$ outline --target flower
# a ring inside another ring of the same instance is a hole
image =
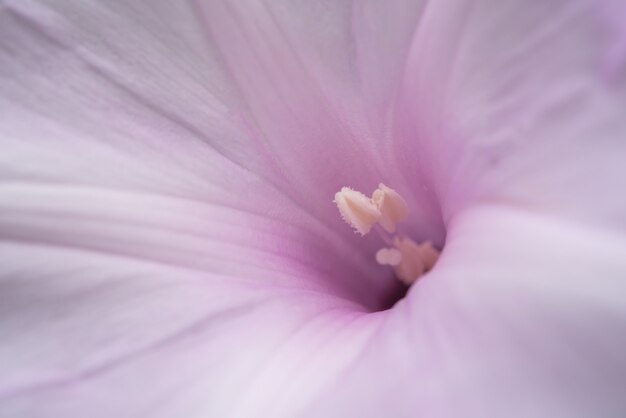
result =
[[[0,11],[0,412],[3,417],[245,417],[249,416],[622,417],[624,413],[626,314],[626,199],[622,191],[626,174],[626,43],[623,2],[582,0],[526,1],[249,1],[67,1],[5,0]],[[439,262],[388,310],[403,286],[374,257],[381,245],[372,234],[362,238],[343,223],[331,198],[343,186],[370,192],[381,182],[403,195],[411,212],[398,228],[417,242],[429,241],[443,250]]]

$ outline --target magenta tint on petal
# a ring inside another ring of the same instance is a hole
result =
[[[444,212],[448,216],[480,201],[496,201],[619,228],[626,226],[626,199],[612,192],[623,187],[626,120],[626,62],[615,61],[615,53],[626,41],[623,29],[626,15],[617,2],[563,1],[546,2],[513,1],[494,3],[489,1],[467,2],[442,1],[427,10],[421,21],[406,70],[401,126],[409,129],[420,145],[413,148],[405,168],[414,168],[414,161],[426,161]],[[612,62],[611,77],[607,77],[607,62]]]
[[[621,234],[606,233],[543,216],[496,206],[484,206],[459,215],[450,225],[446,249],[435,270],[412,287],[406,299],[385,314],[385,319],[355,362],[313,402],[306,416],[414,416],[417,410],[419,415],[441,417],[584,417],[593,416],[620,417],[626,407],[626,400],[621,395],[626,384],[626,364],[622,348],[626,342],[626,306],[623,295],[626,290],[626,238]]]
[[[0,352],[2,417],[98,417],[147,415],[160,417],[217,415],[236,416],[237,407],[244,416],[252,416],[255,409],[271,410],[272,404],[288,387],[295,391],[292,402],[274,404],[273,409],[298,408],[348,364],[371,332],[360,324],[359,314],[344,301],[300,287],[274,283],[255,284],[230,277],[203,273],[149,262],[77,250],[22,244],[3,244],[0,258],[3,266],[0,331],[4,337]],[[14,262],[28,256],[29,266]]]
[[[4,147],[0,159],[0,174],[12,183],[9,188],[29,194],[43,188],[44,199],[67,203],[70,214],[74,203],[80,206],[84,196],[102,195],[109,201],[99,208],[117,223],[123,220],[126,197],[129,207],[158,209],[160,196],[193,208],[165,207],[162,212],[175,214],[152,225],[159,228],[179,229],[178,223],[203,218],[209,223],[195,231],[201,235],[207,230],[221,241],[209,248],[200,244],[201,239],[193,239],[195,247],[182,248],[169,238],[166,247],[176,246],[175,251],[160,249],[156,257],[176,258],[184,266],[214,263],[205,258],[217,245],[221,248],[209,258],[214,261],[224,250],[237,255],[242,266],[255,265],[244,250],[251,247],[286,256],[281,261],[281,268],[313,263],[317,274],[309,275],[302,269],[292,270],[371,309],[379,309],[395,282],[366,254],[376,251],[377,242],[359,242],[336,216],[332,196],[339,181],[348,183],[370,170],[372,163],[350,153],[339,131],[328,135],[328,143],[302,138],[321,151],[338,154],[333,144],[346,149],[340,162],[289,147],[296,142],[284,140],[283,148],[293,150],[289,160],[273,154],[260,139],[252,117],[248,117],[246,100],[216,47],[218,39],[208,38],[200,17],[188,6],[163,2],[146,14],[140,4],[106,5],[97,2],[74,5],[62,2],[47,5],[37,2],[9,2],[2,13],[5,53],[1,55],[3,119],[0,130]],[[325,175],[335,175],[332,185],[327,177],[314,179],[315,170],[287,172],[275,168],[280,158],[297,168],[324,159]],[[153,244],[147,247],[134,242],[132,252],[158,251]],[[35,205],[30,212],[36,211],[40,201],[18,198],[17,203]],[[335,121],[337,114],[324,111],[329,125],[339,129]],[[230,232],[218,230],[214,225],[224,226],[224,217],[229,218]],[[275,238],[290,234],[298,243],[292,246],[289,241]],[[68,240],[61,233],[50,234],[53,240]],[[286,121],[293,120],[291,112],[279,116]],[[376,175],[369,180],[374,189],[380,176]],[[129,248],[114,242],[116,251]],[[354,174],[337,176],[336,169]],[[243,245],[243,249],[233,251],[233,245]],[[96,245],[109,245],[106,238]],[[84,212],[91,211],[88,200]],[[177,56],[166,53],[175,49]]]
[[[394,36],[386,22],[370,25],[365,22],[375,11],[374,3],[355,4],[351,9],[346,3],[327,1],[296,7],[290,2],[255,2],[244,5],[225,2],[197,2],[208,35],[245,99],[246,107],[242,109],[242,118],[247,122],[256,146],[260,146],[271,167],[294,199],[332,224],[337,220],[334,206],[325,203],[344,185],[365,192],[373,191],[381,181],[392,185],[404,195],[410,197],[415,216],[411,226],[416,232],[443,240],[441,220],[434,199],[423,189],[420,172],[405,173],[398,170],[394,152],[396,139],[390,131],[394,108],[388,103],[391,99],[369,91],[380,82],[375,75],[381,77],[388,63],[380,57],[374,62],[371,54],[380,49],[394,62],[403,63],[409,42],[406,26],[415,20],[420,9],[399,3],[387,13],[398,16],[398,40],[390,50],[383,41],[388,36]],[[395,86],[400,83],[402,74],[392,71],[381,82],[390,83],[388,95],[394,95]],[[372,106],[387,107],[386,112],[377,112],[376,119],[371,116]],[[368,47],[374,38],[380,39],[376,49]],[[365,73],[363,81],[359,76],[361,70]]]
[[[329,1],[167,1],[85,2],[4,1],[0,9],[0,331],[0,417],[97,417],[381,417],[624,417],[626,301],[624,173],[624,11],[619,2],[567,1]],[[359,237],[342,221],[332,198],[344,185],[370,195],[383,182],[406,199],[408,213],[395,232],[443,250],[437,264],[396,303],[405,288],[374,256],[385,244],[383,233]]]

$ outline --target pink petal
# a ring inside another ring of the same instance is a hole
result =
[[[379,314],[386,317],[369,339],[362,352],[310,406],[307,416],[349,416],[520,417],[621,417],[626,407],[623,391],[626,386],[626,364],[623,348],[626,343],[626,280],[626,238],[622,235],[577,226],[563,221],[497,206],[486,206],[463,213],[450,224],[447,248],[435,269],[413,286],[407,298],[390,311]]]
[[[626,208],[621,194],[624,106],[620,51],[623,35],[619,13],[584,2],[531,3],[519,1],[503,3],[483,2],[394,3],[381,17],[378,3],[263,3],[206,2],[192,9],[180,3],[65,3],[5,2],[0,17],[0,176],[5,179],[0,188],[0,335],[0,410],[8,416],[384,416],[622,416],[624,379],[624,236],[571,221],[622,227]],[[443,241],[442,215],[449,223],[446,248],[437,266],[392,311],[365,314],[379,307],[394,282],[374,260],[376,241],[359,241],[340,221],[330,200],[341,185],[371,191],[380,180],[398,189],[413,210],[407,230],[416,237]]]
[[[212,53],[204,49],[206,37],[190,9],[166,2],[146,8],[130,5],[6,2],[0,16],[0,107],[0,135],[3,151],[0,155],[0,212],[2,312],[0,326],[4,341],[0,357],[0,409],[9,416],[203,415],[205,410],[224,415],[248,392],[254,397],[260,387],[279,396],[292,369],[305,360],[323,367],[311,367],[307,380],[300,381],[300,398],[277,408],[301,408],[352,358],[372,329],[355,325],[366,309],[378,309],[397,284],[368,254],[373,242],[359,246],[336,214],[331,195],[312,196],[309,189],[292,187],[254,143],[256,133],[248,127],[247,116],[238,114],[245,104]],[[256,376],[269,376],[276,385],[255,385]],[[326,167],[347,171],[345,161],[337,159]],[[344,329],[339,340],[327,341]],[[307,163],[312,155],[297,154]],[[255,408],[255,401],[240,407]],[[261,364],[275,365],[263,371]],[[318,362],[309,360],[317,352]]]
[[[229,415],[235,408],[259,408],[261,404],[242,405],[241,399],[261,391],[275,399],[283,393],[285,376],[291,377],[292,370],[316,355],[322,356],[323,364],[309,371],[307,380],[298,383],[303,389],[299,399],[276,407],[299,407],[351,359],[368,334],[354,325],[359,314],[346,301],[260,275],[258,284],[232,277],[80,250],[57,248],[20,243],[3,243],[0,260],[3,264],[0,330],[4,338],[0,354],[0,403],[3,416],[61,417],[159,416],[163,417],[180,416]],[[350,331],[337,340],[337,332],[349,326]],[[268,377],[273,384],[258,384]]]
[[[245,112],[247,95],[239,92],[215,45],[207,45],[207,33],[190,5],[151,4],[149,12],[137,5],[67,4],[63,2],[47,5],[34,2],[7,2],[3,13],[1,69],[7,75],[0,84],[3,111],[0,127],[4,148],[0,160],[0,174],[24,203],[20,210],[39,211],[43,201],[60,201],[57,212],[83,212],[83,216],[107,217],[111,222],[138,222],[144,208],[165,212],[150,225],[159,228],[182,229],[219,238],[219,248],[168,240],[165,250],[138,245],[120,245],[128,230],[108,244],[96,235],[92,240],[78,228],[74,238],[51,232],[47,240],[66,241],[98,250],[105,248],[191,267],[200,264],[212,270],[236,272],[215,260],[216,254],[231,253],[234,243],[274,254],[268,260],[302,276],[307,269],[307,281],[315,281],[375,310],[396,284],[372,258],[378,242],[361,243],[341,221],[332,202],[336,184],[360,177],[345,161],[357,161],[348,146],[337,140],[344,132],[334,131],[332,142],[345,150],[342,158],[324,161],[324,178],[317,179],[307,164],[318,164],[323,154],[340,155],[326,143],[313,144],[319,150],[307,154],[297,150],[303,142],[283,140],[292,157],[287,161],[299,170],[295,172],[275,171],[277,157],[256,141],[259,133]],[[238,269],[254,255],[238,249]],[[336,116],[325,112],[329,126],[337,129]],[[102,195],[105,202],[81,202]],[[203,227],[193,223],[202,217],[206,223]],[[127,214],[124,206],[133,206],[133,214]],[[12,234],[29,234],[17,227]],[[231,247],[222,245],[221,240],[230,241]],[[317,93],[301,92],[308,97]],[[331,175],[335,184],[327,184]],[[20,196],[35,194],[31,199]]]
[[[400,153],[412,168],[417,160],[431,176],[446,216],[478,203],[495,201],[620,228],[626,226],[626,195],[614,192],[623,187],[626,169],[623,163],[626,147],[623,137],[626,130],[626,60],[618,60],[615,53],[626,45],[626,11],[618,2],[572,1],[559,0],[547,3],[515,1],[493,3],[488,1],[468,2],[444,1],[431,6],[424,15],[412,47],[410,63],[406,71],[403,126],[410,126],[411,138],[418,138],[419,148],[409,143]]]
[[[392,103],[402,80],[402,70],[421,7],[413,2],[391,2],[386,8],[375,2],[356,2],[352,5],[332,0],[295,5],[291,2],[266,2],[258,1],[246,3],[196,1],[206,27],[206,32],[245,100],[242,117],[247,122],[259,151],[267,160],[266,166],[272,167],[281,184],[298,201],[326,220],[337,219],[336,208],[323,203],[345,185],[370,194],[381,181],[409,197],[413,218],[411,227],[416,234],[428,236],[440,242],[443,236],[440,216],[432,195],[421,187],[423,176],[418,172],[409,174],[398,170],[391,124],[394,114]],[[354,240],[355,245],[364,245]]]

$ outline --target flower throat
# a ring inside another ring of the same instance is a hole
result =
[[[411,285],[422,275],[432,269],[439,256],[439,252],[435,249],[429,241],[418,244],[410,238],[396,233],[396,224],[406,219],[408,214],[408,207],[403,197],[394,190],[380,183],[377,189],[373,192],[371,197],[347,187],[343,187],[335,196],[334,200],[344,221],[353,227],[355,231],[363,236],[369,233],[372,229],[377,232],[386,245],[378,250],[375,257],[378,264],[392,267],[397,278],[407,285]]]

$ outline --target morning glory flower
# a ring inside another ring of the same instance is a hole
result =
[[[472,417],[623,417],[626,413],[626,163],[626,9],[620,0],[264,1],[70,1],[6,0],[0,4],[0,417],[6,417]]]

